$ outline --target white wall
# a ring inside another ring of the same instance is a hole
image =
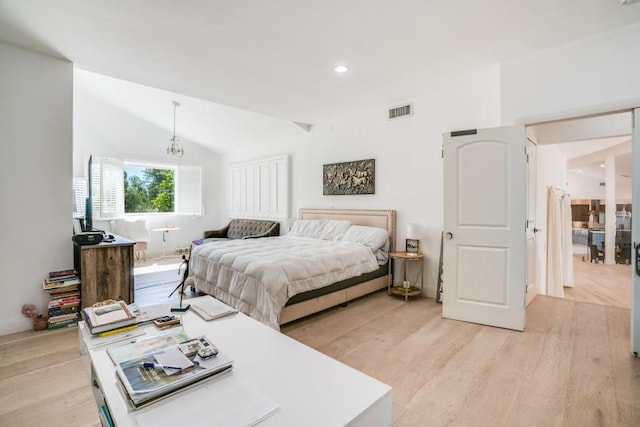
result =
[[[299,208],[323,208],[396,209],[398,222],[396,248],[403,250],[407,223],[421,223],[426,231],[421,243],[425,258],[425,283],[430,297],[434,297],[437,277],[443,216],[443,187],[441,150],[443,133],[453,130],[496,126],[499,122],[498,101],[499,69],[495,65],[466,74],[457,74],[431,81],[431,85],[408,99],[382,104],[378,110],[364,112],[330,122],[317,123],[307,136],[228,154],[224,160],[228,164],[282,154],[290,154],[291,209],[290,216],[297,217]],[[376,195],[338,196],[322,196],[322,164],[365,159],[376,159]],[[391,121],[387,119],[387,107],[413,99],[415,112],[413,116]]]
[[[587,176],[576,171],[567,171],[567,188],[574,199],[592,199],[605,200],[605,187],[599,184],[605,180],[601,177]],[[615,192],[617,201],[626,201],[631,200],[632,194],[632,187],[630,182],[624,182],[617,178],[615,184],[616,189]]]
[[[602,36],[519,58],[503,63],[501,67],[501,107],[502,123],[506,124],[530,118],[562,118],[584,113],[607,106],[618,108],[623,105],[640,105],[640,79],[637,74],[640,69],[640,56],[637,51],[640,44],[640,23]]]
[[[167,254],[175,253],[176,247],[188,247],[192,240],[201,237],[203,230],[216,228],[219,223],[219,200],[224,193],[219,181],[220,156],[182,138],[180,141],[185,149],[185,155],[181,158],[170,158],[165,154],[173,130],[160,128],[143,119],[122,110],[92,94],[90,88],[84,86],[86,79],[77,79],[75,84],[74,101],[74,125],[73,166],[74,176],[84,176],[88,155],[112,157],[127,160],[155,162],[167,164],[190,165],[203,166],[203,195],[205,203],[203,217],[195,217],[164,214],[157,214],[145,216],[150,229],[173,225],[178,229],[167,234],[166,249]],[[151,240],[148,244],[147,256],[153,257],[162,254],[162,232],[151,231]],[[94,228],[109,230],[108,221],[94,220]],[[170,103],[167,107],[168,117],[172,114]]]
[[[536,227],[543,231],[536,234],[536,281],[539,287],[538,292],[542,294],[546,294],[546,274],[547,264],[546,260],[547,224],[547,188],[552,187],[564,190],[568,189],[565,184],[567,179],[566,164],[566,158],[558,148],[554,145],[539,145],[537,150],[538,166],[536,197]]]
[[[2,74],[0,81],[0,140],[2,145],[3,165],[0,169],[0,198],[2,205],[0,212],[0,269],[2,273],[0,288],[3,308],[0,312],[0,334],[30,329],[33,323],[21,315],[21,306],[26,303],[33,303],[45,311],[48,298],[42,289],[42,282],[49,271],[74,267],[71,237],[72,199],[71,185],[72,173],[72,85],[73,71],[71,62],[0,44],[0,67]]]

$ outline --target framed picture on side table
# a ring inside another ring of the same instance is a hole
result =
[[[409,254],[416,254],[416,256],[419,252],[419,240],[415,239],[406,239],[406,252]]]

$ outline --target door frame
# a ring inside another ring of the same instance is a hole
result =
[[[537,257],[537,233],[539,229],[537,222],[537,179],[538,175],[537,160],[537,143],[527,135],[525,143],[526,153],[526,171],[525,184],[527,189],[526,196],[526,235],[525,239],[527,246],[525,250],[525,278],[526,282],[525,297],[525,320],[526,318],[526,308],[533,300],[537,296],[540,286],[537,272],[538,268]],[[532,280],[530,285],[529,276]],[[532,247],[529,247],[530,240]]]
[[[515,123],[523,125],[526,129],[531,126],[577,119],[583,119],[625,112],[631,112],[635,126],[631,133],[632,137],[632,151],[635,165],[640,159],[640,114],[633,113],[640,111],[640,99],[612,104],[549,113],[543,115],[515,119]],[[631,330],[630,335],[630,348],[632,353],[637,356],[640,352],[640,278],[634,273],[636,269],[635,256],[631,257],[635,260],[632,264],[630,315]],[[632,239],[633,245],[640,244],[640,214],[632,214],[632,223],[635,222],[638,226],[632,228]],[[640,200],[640,183],[633,179],[634,184],[631,198]],[[634,176],[639,175],[634,167]],[[633,149],[637,143],[638,150]],[[540,285],[537,279],[538,290]],[[547,267],[545,263],[545,272]]]

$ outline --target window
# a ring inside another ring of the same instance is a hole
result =
[[[229,166],[227,175],[229,216],[234,217],[277,218],[288,218],[288,156],[282,156],[274,158],[239,164]]]
[[[149,166],[125,163],[124,168],[124,211],[126,214],[133,213],[173,213],[175,210],[175,185],[176,167],[171,167]]]
[[[92,210],[94,218],[103,219],[118,217],[124,214],[140,214],[171,213],[181,215],[202,215],[202,172],[200,166],[181,166],[128,161],[94,156],[92,161],[91,180],[91,188]]]

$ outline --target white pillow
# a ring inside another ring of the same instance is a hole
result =
[[[360,243],[366,245],[374,251],[385,247],[388,243],[388,231],[384,229],[377,227],[351,225],[343,237],[343,241]]]
[[[293,224],[288,234],[288,235],[292,236],[303,237],[309,237],[313,238],[318,236],[317,235],[324,225],[327,220],[320,219],[322,220],[296,220]]]
[[[324,240],[337,241],[342,240],[345,234],[350,227],[351,226],[351,222],[347,220],[326,220],[325,224],[322,227],[319,231],[316,237]]]
[[[316,238],[335,241],[341,240],[351,224],[350,221],[318,219],[316,220],[296,220],[290,230],[288,235],[292,236]]]

